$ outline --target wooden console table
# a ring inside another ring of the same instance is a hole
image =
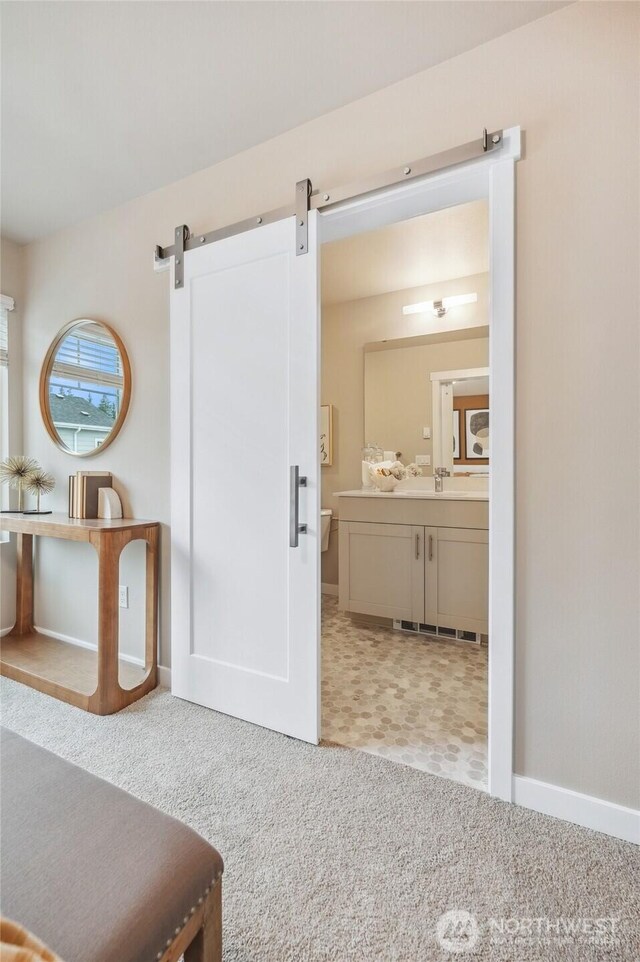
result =
[[[6,676],[92,713],[104,715],[116,712],[145,695],[157,686],[157,636],[159,523],[127,519],[112,520],[72,519],[60,514],[32,517],[16,514],[0,514],[0,531],[17,533],[16,622],[11,632],[0,641],[0,674]],[[33,598],[33,536],[92,543],[98,555],[98,652],[46,636],[34,629]],[[146,619],[144,668],[119,659],[119,560],[121,552],[128,543],[139,539],[146,540]]]

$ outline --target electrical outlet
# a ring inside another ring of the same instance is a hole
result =
[[[431,439],[431,428],[427,426],[426,425],[423,429],[422,435],[423,439],[427,440]]]
[[[431,456],[427,455],[417,454],[415,458],[415,463],[419,466],[429,466],[431,463]]]
[[[119,585],[119,606],[122,608],[129,608],[128,586],[124,585]]]

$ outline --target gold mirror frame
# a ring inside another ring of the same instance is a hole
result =
[[[131,367],[128,355],[122,340],[115,330],[105,322],[87,318],[77,318],[64,326],[58,333],[49,347],[43,363],[40,376],[39,395],[41,415],[49,435],[60,450],[74,457],[85,458],[99,454],[113,442],[118,435],[127,416],[131,395]],[[123,387],[120,411],[109,434],[100,446],[85,452],[77,452],[70,449],[61,439],[51,415],[49,404],[49,382],[51,371],[59,346],[66,336],[76,327],[85,323],[95,323],[105,329],[113,339],[121,357],[123,376]]]

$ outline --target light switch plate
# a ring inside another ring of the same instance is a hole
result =
[[[431,439],[431,428],[427,426],[426,425],[423,429],[422,435],[423,439],[427,439],[425,440]]]
[[[418,454],[415,459],[415,463],[419,466],[429,466],[431,463],[431,459],[430,455],[424,455]]]
[[[119,588],[119,606],[122,608],[129,608],[128,590],[128,586],[120,585]]]

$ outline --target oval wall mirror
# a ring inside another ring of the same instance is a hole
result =
[[[78,319],[67,324],[57,335],[48,351],[42,368],[40,382],[40,408],[45,425],[53,441],[64,451],[77,457],[87,457],[98,453],[112,442],[119,433],[127,413],[131,391],[131,372],[129,360],[122,340],[108,324],[88,319]]]

